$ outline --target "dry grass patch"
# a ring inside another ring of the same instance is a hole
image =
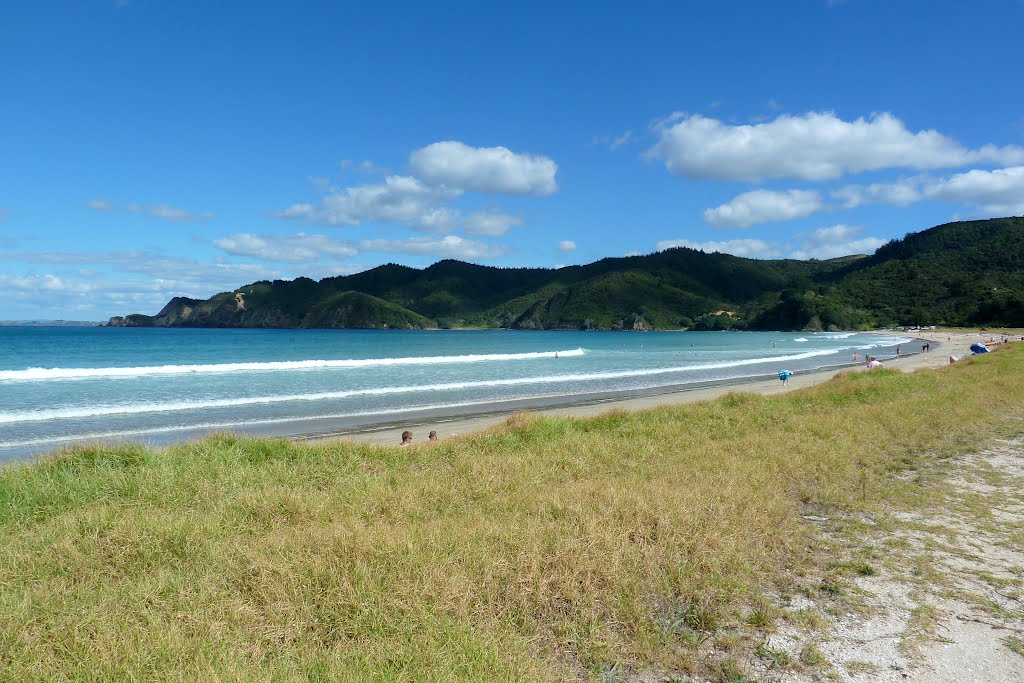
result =
[[[779,617],[763,596],[791,587],[794,575],[820,591],[843,592],[847,576],[868,575],[877,560],[824,559],[805,514],[872,514],[889,502],[925,506],[930,498],[928,468],[961,448],[979,446],[1012,407],[1024,404],[1024,355],[1014,349],[938,371],[850,373],[813,388],[773,398],[736,393],[712,402],[584,419],[516,416],[503,427],[466,438],[403,449],[242,438],[227,434],[157,452],[130,446],[75,448],[34,465],[13,467],[0,473],[0,676],[12,680],[108,679],[311,680],[614,680],[648,668],[680,676],[702,671],[721,680],[740,680],[752,653]],[[779,670],[796,664],[767,644],[757,657]],[[989,392],[1007,399],[999,412],[984,407]],[[721,657],[708,650],[717,642],[740,654]]]

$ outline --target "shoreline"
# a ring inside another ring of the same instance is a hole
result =
[[[226,428],[185,435],[172,439],[150,438],[144,436],[118,435],[71,441],[44,450],[26,449],[24,453],[7,455],[0,462],[0,467],[20,462],[29,462],[54,454],[65,448],[83,444],[140,443],[150,448],[162,449],[200,439],[217,431],[226,431],[253,438],[284,438],[296,443],[327,443],[333,441],[378,445],[398,445],[402,431],[413,431],[414,443],[425,442],[428,431],[435,430],[442,439],[479,432],[504,423],[514,414],[524,412],[547,416],[593,417],[614,410],[640,411],[657,407],[712,400],[731,392],[751,392],[768,395],[819,384],[842,372],[866,370],[862,359],[810,370],[797,370],[784,387],[775,375],[742,376],[719,380],[657,387],[633,391],[615,391],[506,400],[487,405],[468,406],[463,412],[411,411],[407,414],[378,422],[340,426],[323,417],[320,427],[308,424],[303,428],[282,431],[276,428]],[[950,355],[970,355],[969,344],[1005,335],[976,331],[943,332],[927,330],[898,332],[878,330],[871,333],[882,335],[900,334],[913,339],[903,345],[905,352],[897,361],[890,347],[888,356],[877,356],[886,366],[907,372],[946,365]],[[921,349],[924,342],[931,342],[931,350],[924,353]]]
[[[617,394],[591,395],[576,401],[557,400],[556,404],[511,406],[475,414],[435,417],[423,416],[360,428],[304,434],[287,437],[295,442],[316,443],[340,441],[379,445],[397,445],[402,431],[413,431],[414,443],[425,442],[428,431],[436,430],[441,439],[479,432],[503,423],[517,412],[529,412],[544,416],[592,417],[614,410],[638,411],[658,407],[711,400],[735,391],[747,391],[767,395],[785,392],[819,384],[842,372],[866,370],[863,361],[794,374],[786,387],[778,379],[748,378],[717,382],[703,386],[683,385],[663,388],[635,396],[624,396]],[[909,372],[948,365],[950,356],[971,354],[969,345],[991,336],[1002,337],[986,332],[946,332],[935,330],[915,330],[904,333],[914,341],[905,345],[915,349],[912,353],[879,358],[887,368]],[[922,341],[930,343],[932,348],[926,352],[920,350]],[[893,331],[872,331],[877,334],[893,334]]]

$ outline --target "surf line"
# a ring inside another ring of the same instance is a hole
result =
[[[0,371],[0,381],[32,381],[103,378],[127,378],[215,373],[283,371],[295,371],[337,368],[359,368],[389,366],[469,363],[572,357],[584,356],[586,352],[581,348],[566,350],[497,354],[475,354],[456,356],[397,357],[396,358],[281,361],[122,367],[80,368],[32,368]]]
[[[290,394],[158,403],[146,403],[60,408],[37,411],[18,411],[0,414],[0,424],[119,415],[126,415],[261,405],[289,402],[303,402],[344,399],[359,396],[373,396],[430,392],[439,392],[497,387],[564,383],[569,384],[580,382],[685,373],[697,370],[717,369],[801,359],[834,354],[834,350],[821,350],[770,358],[758,358],[735,361],[634,370],[526,377],[492,380],[455,382],[426,385],[371,387],[353,390],[304,394]]]

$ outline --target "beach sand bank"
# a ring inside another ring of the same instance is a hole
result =
[[[293,438],[298,441],[341,440],[386,445],[399,443],[401,433],[406,430],[414,431],[414,442],[425,442],[429,431],[436,430],[441,438],[476,432],[503,423],[514,413],[523,410],[542,415],[585,417],[600,415],[612,410],[642,410],[660,406],[690,403],[713,399],[737,391],[773,394],[791,391],[821,383],[842,372],[865,371],[864,362],[810,373],[794,373],[786,387],[776,378],[737,383],[726,383],[632,397],[606,397],[548,407],[513,408],[493,411],[483,415],[447,417],[434,420],[413,420],[365,429],[304,435]],[[914,341],[904,345],[900,358],[879,356],[885,367],[908,372],[947,365],[951,356],[970,355],[970,344],[1002,339],[1002,334],[994,332],[941,331],[912,331],[904,334],[914,337]],[[922,352],[922,342],[931,342],[930,351]],[[1015,338],[1020,339],[1019,331]]]

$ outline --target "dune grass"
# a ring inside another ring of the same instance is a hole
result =
[[[0,472],[0,680],[416,681],[518,681],[617,680],[626,671],[713,672],[704,642],[729,629],[740,635],[771,627],[772,607],[765,598],[790,574],[815,570],[815,529],[800,514],[867,511],[891,504],[928,505],[928,478],[895,476],[921,462],[977,448],[997,431],[1024,430],[1019,418],[1024,401],[1024,345],[938,370],[904,374],[889,370],[847,373],[813,388],[771,397],[738,392],[710,402],[583,419],[516,416],[503,426],[477,435],[402,449],[343,443],[309,444],[221,435],[155,452],[136,445],[78,446],[32,465],[15,465]]]

